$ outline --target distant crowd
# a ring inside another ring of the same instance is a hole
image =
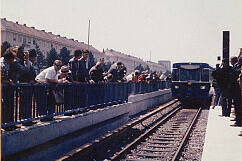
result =
[[[127,69],[123,63],[119,61],[114,63],[107,72],[103,71],[104,62],[104,58],[101,58],[89,71],[87,63],[89,54],[89,50],[81,50],[79,49],[74,51],[74,56],[69,61],[68,65],[63,65],[61,60],[53,60],[53,66],[47,68],[38,73],[39,70],[36,69],[36,65],[37,55],[35,50],[33,49],[26,51],[24,51],[22,47],[16,47],[18,46],[8,48],[0,59],[2,74],[1,72],[2,83],[12,85],[18,83],[28,83],[32,84],[39,83],[84,83],[82,82],[91,83],[97,83],[120,82],[124,82],[128,81],[139,82],[143,81],[147,82],[154,81],[167,80],[171,80],[171,76],[169,74],[167,77],[163,74],[155,72],[143,71],[135,70],[130,74],[126,76]]]
[[[232,125],[235,126],[241,126],[242,118],[241,98],[242,78],[242,54],[241,54],[237,57],[232,57],[230,58],[230,62],[232,66],[229,65],[229,60],[225,59],[223,59],[221,64],[217,64],[215,70],[212,74],[214,78],[213,82],[213,86],[215,91],[215,97],[213,105],[213,109],[216,106],[221,105],[222,107],[222,115],[220,116],[226,117],[230,117],[231,115],[231,107],[234,107],[235,118],[236,119],[232,120],[236,122]]]

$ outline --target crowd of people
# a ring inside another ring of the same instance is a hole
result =
[[[74,56],[69,61],[68,65],[62,65],[62,60],[54,60],[53,66],[47,68],[38,73],[35,65],[37,58],[36,50],[32,49],[28,51],[24,51],[22,47],[9,47],[6,51],[1,59],[0,58],[2,73],[2,83],[12,85],[15,83],[29,83],[33,84],[38,83],[67,83],[71,82],[76,83],[84,83],[82,82],[91,83],[119,82],[133,81],[134,82],[157,80],[171,80],[170,75],[166,78],[164,74],[161,75],[155,72],[150,73],[147,71],[139,72],[141,71],[137,70],[126,76],[127,69],[123,63],[119,61],[114,63],[107,72],[103,71],[104,62],[104,58],[102,58],[88,71],[87,64],[89,52],[88,50],[81,50],[79,49],[74,51]]]
[[[235,118],[236,119],[232,120],[236,122],[231,126],[241,126],[242,121],[241,117],[241,101],[242,75],[242,54],[241,54],[237,57],[232,57],[230,58],[230,62],[232,66],[229,65],[229,60],[225,59],[223,59],[221,64],[217,64],[215,70],[212,74],[214,78],[212,86],[214,87],[215,95],[214,101],[213,104],[213,108],[216,106],[221,105],[222,107],[222,115],[220,116],[226,117],[230,117],[231,115],[231,108],[234,107]]]
[[[10,86],[21,83],[36,84],[49,83],[47,94],[48,114],[54,113],[54,105],[63,103],[64,99],[63,92],[58,93],[58,89],[56,88],[59,83],[73,83],[77,84],[81,83],[100,84],[98,83],[121,82],[146,82],[164,80],[170,80],[170,75],[166,78],[163,73],[160,77],[159,73],[154,72],[150,73],[147,71],[140,72],[139,70],[136,70],[127,76],[126,77],[127,69],[122,62],[118,61],[111,65],[110,69],[104,73],[103,66],[104,68],[104,58],[102,58],[90,69],[88,69],[88,62],[89,50],[82,50],[78,49],[74,51],[74,56],[69,61],[68,65],[63,65],[61,60],[53,60],[53,65],[41,71],[37,68],[37,52],[33,49],[26,51],[21,47],[9,47],[0,59],[1,67],[1,75],[2,83]],[[2,100],[2,104],[8,102],[8,99],[4,97]],[[20,115],[25,115],[23,111]],[[60,98],[57,94],[61,94]],[[20,93],[23,95],[25,93]]]

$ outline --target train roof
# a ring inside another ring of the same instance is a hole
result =
[[[199,64],[200,68],[212,68],[209,64],[205,63],[197,63],[185,62],[183,63],[175,63],[173,64],[173,68],[178,68],[182,66],[183,65],[197,65],[198,66]]]

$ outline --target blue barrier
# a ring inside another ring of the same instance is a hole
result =
[[[135,94],[140,94],[155,91],[159,89],[169,88],[169,83],[165,82],[158,81],[156,82],[149,82],[151,83],[141,82],[136,83],[134,82],[115,83],[101,84],[87,84],[83,83],[77,84],[72,83],[64,84],[58,84],[58,86],[51,84],[37,84],[33,85],[29,84],[17,84],[10,86],[2,83],[2,97],[1,101],[2,105],[2,115],[1,119],[2,127],[3,128],[18,124],[31,122],[32,121],[50,117],[82,111],[89,109],[94,109],[116,104],[123,103],[128,101],[128,95]],[[59,94],[63,95],[63,102],[57,103],[54,98],[53,91],[58,91]]]
[[[159,89],[171,88],[170,87],[170,83],[166,81],[151,81],[148,83],[143,81],[141,82],[128,82],[128,95],[142,94],[145,93],[156,91]]]

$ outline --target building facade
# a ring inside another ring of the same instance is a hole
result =
[[[167,60],[159,60],[158,63],[159,64],[164,66],[165,67],[167,71],[171,72],[171,61]]]
[[[71,56],[76,49],[88,49],[88,45],[83,42],[78,42],[78,40],[71,39],[58,35],[56,35],[51,32],[47,32],[44,30],[39,30],[34,27],[29,27],[25,24],[20,24],[17,22],[13,22],[9,21],[5,19],[1,19],[1,43],[5,42],[5,41],[9,42],[11,46],[20,46],[24,45],[25,50],[31,49],[35,49],[37,44],[40,50],[43,54],[46,59],[47,54],[52,48],[56,48],[55,49],[59,55],[61,48],[66,47],[70,52]],[[153,62],[149,61],[143,61],[142,59],[116,51],[111,49],[104,50],[101,52],[92,46],[90,44],[89,49],[93,55],[95,60],[97,61],[101,58],[105,58],[105,62],[109,62],[114,63],[112,62],[120,61],[124,63],[127,68],[127,74],[133,72],[135,68],[141,64],[145,69],[148,64],[151,71],[164,72],[171,68],[169,63],[168,67],[166,61],[158,63]]]
[[[5,19],[1,19],[1,44],[5,41],[9,42],[11,46],[20,46],[24,45],[25,50],[31,49],[35,49],[36,45],[38,45],[40,50],[46,58],[47,53],[52,49],[50,48],[55,48],[58,54],[63,47],[65,47],[69,50],[71,55],[72,55],[75,50],[78,49],[88,49],[88,45],[83,42],[78,42],[78,40],[70,39],[63,37],[59,35],[52,34],[52,32],[47,32],[44,30],[39,30],[34,28],[36,27],[29,27],[25,24],[19,24],[18,22],[14,23],[15,22],[8,21]],[[97,60],[102,57],[104,57],[104,54],[98,50],[91,46],[89,46],[89,49]]]
[[[108,49],[106,50],[105,51],[106,61],[108,61],[112,63],[117,61],[121,61],[126,66],[127,70],[127,74],[128,74],[134,71],[136,67],[140,65],[141,64],[145,69],[147,65],[148,65],[151,71],[162,72],[162,73],[166,72],[167,69],[166,68],[163,64],[159,64],[154,62],[149,61],[145,61],[137,57],[132,56],[124,54],[120,52],[116,51],[112,49]]]

